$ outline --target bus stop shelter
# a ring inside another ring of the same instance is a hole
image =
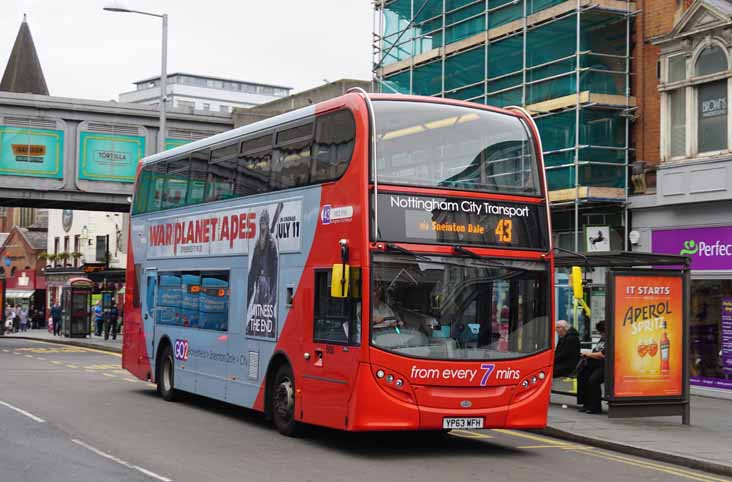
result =
[[[678,255],[620,251],[597,253],[580,253],[557,250],[555,257],[555,269],[580,267],[587,271],[597,268],[607,268],[606,285],[607,294],[605,312],[601,316],[606,320],[605,381],[604,398],[608,401],[610,418],[623,417],[681,415],[684,425],[690,421],[688,360],[689,354],[690,258]],[[561,382],[553,391],[560,393],[568,392]]]

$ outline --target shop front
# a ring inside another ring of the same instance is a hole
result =
[[[689,256],[691,263],[689,330],[689,373],[692,392],[722,398],[732,398],[732,199],[724,199],[732,196],[732,184],[728,193],[718,192],[715,200],[707,193],[676,194],[667,187],[666,172],[693,168],[685,165],[681,167],[662,168],[658,193],[644,196],[631,196],[632,229],[630,233],[634,251],[640,251]],[[682,175],[694,180],[692,172],[683,170]]]
[[[732,395],[732,223],[727,226],[718,226],[671,229],[652,229],[651,238],[653,252],[680,254],[690,256],[692,269],[690,323],[690,362],[689,370],[692,386],[707,389],[725,391]]]
[[[36,275],[35,270],[19,270],[15,272],[10,276],[6,278],[6,285],[5,298],[6,306],[15,307],[21,307],[29,312],[29,323],[32,328],[38,328],[42,326],[45,313],[45,307],[46,285],[44,277]]]

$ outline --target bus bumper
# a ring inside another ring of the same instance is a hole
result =
[[[358,431],[421,430],[442,430],[445,417],[483,417],[485,428],[542,428],[546,426],[551,383],[548,377],[528,390],[521,390],[518,385],[478,388],[414,386],[407,390],[398,390],[390,388],[374,377],[372,367],[365,363],[360,363],[355,388],[350,402],[347,430]]]

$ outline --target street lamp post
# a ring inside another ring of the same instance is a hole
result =
[[[167,75],[167,46],[168,14],[158,14],[129,9],[122,6],[115,2],[103,8],[106,11],[125,13],[134,13],[161,18],[162,20],[162,51],[161,58],[160,99],[159,134],[158,135],[158,152],[163,152],[165,144],[166,122]]]

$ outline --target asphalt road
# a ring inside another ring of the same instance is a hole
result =
[[[306,438],[294,439],[281,436],[258,413],[188,395],[181,402],[167,403],[158,398],[153,385],[137,380],[119,368],[119,355],[72,347],[0,338],[0,478],[3,482],[102,481],[329,481],[410,481],[421,482],[490,481],[673,481],[677,480],[724,481],[723,477],[523,432],[496,430],[471,432],[455,431],[443,436],[403,433],[350,434],[315,428]]]

